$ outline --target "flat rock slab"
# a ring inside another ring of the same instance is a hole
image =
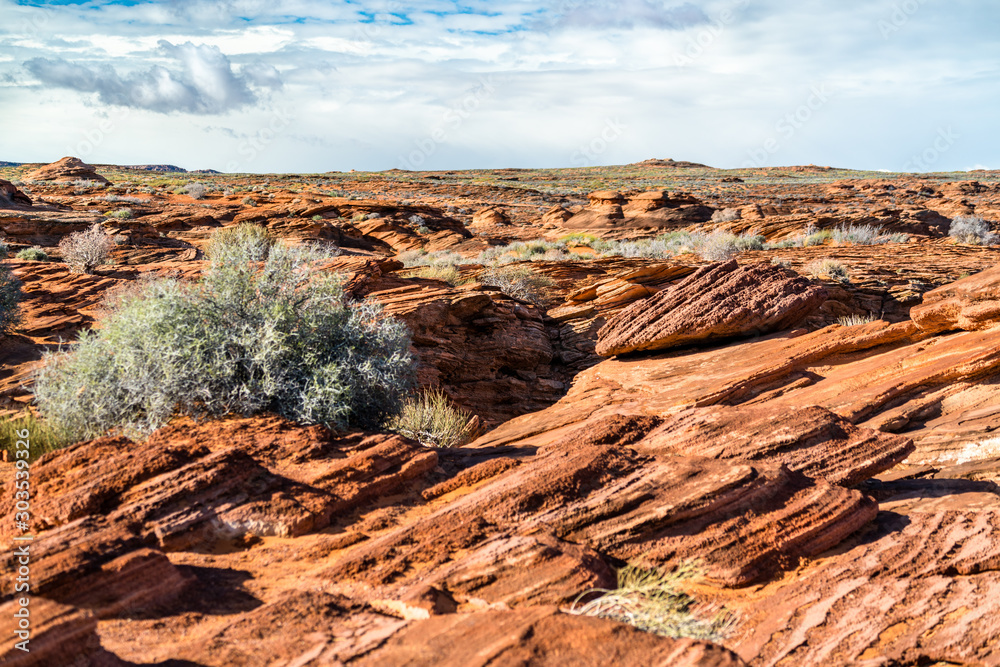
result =
[[[707,341],[774,332],[790,328],[805,318],[827,299],[828,293],[824,288],[782,267],[762,264],[741,267],[734,260],[701,268],[681,283],[631,305],[612,317],[598,333],[597,353],[606,356],[665,349]]]

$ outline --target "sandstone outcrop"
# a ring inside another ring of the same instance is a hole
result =
[[[32,204],[32,200],[9,181],[0,179],[0,208],[7,208],[30,207]]]
[[[598,334],[597,353],[606,356],[642,351],[658,350],[712,340],[767,333],[790,328],[801,321],[827,299],[826,290],[780,267],[760,264],[740,267],[734,259],[724,263],[703,267],[682,282],[651,297],[637,302],[612,317]]]
[[[110,181],[98,173],[95,168],[76,157],[64,157],[58,161],[42,167],[32,172],[27,176],[27,180],[64,182],[87,181],[108,185]]]
[[[713,210],[692,197],[681,195],[670,197],[665,191],[653,191],[626,195],[617,191],[598,191],[590,194],[588,206],[563,222],[561,226],[568,230],[580,231],[611,232],[627,230],[650,230],[680,228],[696,223],[709,221]]]
[[[1000,267],[996,267],[929,292],[923,295],[923,302],[910,311],[915,323],[922,329],[930,333],[959,330],[974,331],[1000,326]]]

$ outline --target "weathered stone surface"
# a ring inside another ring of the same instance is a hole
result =
[[[926,293],[923,297],[923,303],[911,310],[911,317],[921,329],[930,333],[959,330],[974,331],[1000,326],[1000,266],[988,270]]]
[[[780,267],[760,264],[740,267],[734,259],[724,263],[704,267],[680,283],[653,296],[633,304],[610,319],[598,334],[597,353],[606,356],[642,351],[658,350],[705,341],[772,332],[790,328],[807,316],[827,298],[826,290]]]
[[[833,545],[874,518],[875,504],[860,493],[812,480],[778,465],[641,453],[641,439],[657,422],[644,417],[620,417],[594,421],[539,451],[534,458],[446,504],[416,524],[407,525],[359,546],[332,571],[330,576],[355,578],[374,585],[426,577],[425,573],[488,538],[503,535],[531,535],[543,531],[625,561],[642,560],[661,566],[677,565],[687,554],[698,553],[711,577],[730,584],[746,584],[768,575],[784,560],[817,553]],[[436,544],[430,551],[416,545]]]
[[[560,667],[571,664],[583,667],[602,667],[608,665],[647,665],[659,667],[737,667],[743,663],[734,653],[707,642],[668,639],[637,631],[632,627],[606,620],[562,614],[554,607],[536,607],[531,609],[441,616],[413,624],[355,664],[365,667],[388,665],[405,665],[413,667],[471,667],[527,665],[542,667]]]
[[[775,591],[757,600],[747,611],[748,634],[733,647],[752,665],[856,665],[933,664],[1000,665],[1000,572],[1000,512],[993,510],[972,514],[954,511],[935,513],[912,512],[905,515],[883,512],[873,532],[842,553],[826,558],[796,581],[775,586]]]
[[[766,404],[759,406],[693,408],[676,414],[636,445],[640,451],[672,452],[687,456],[703,456],[716,459],[739,459],[776,462],[812,477],[847,486],[857,484],[893,467],[914,451],[914,445],[908,438],[856,427],[847,420],[823,408],[812,406],[794,410],[773,408]]]
[[[27,651],[17,648],[16,643],[22,640],[15,633],[19,628],[15,612],[22,608],[16,600],[0,604],[0,631],[4,638],[0,651],[0,663],[7,667],[45,667],[83,665],[90,667],[126,667],[126,663],[103,650],[97,631],[97,620],[93,614],[37,597],[32,597],[28,607],[30,624]]]
[[[75,157],[64,157],[58,161],[42,167],[32,172],[26,178],[30,180],[43,181],[70,182],[80,180],[90,181],[105,184],[109,184],[108,180],[103,176],[97,173],[96,169]]]

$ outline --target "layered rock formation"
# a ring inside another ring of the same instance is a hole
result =
[[[27,175],[28,180],[41,181],[69,182],[80,181],[88,181],[108,185],[110,181],[98,173],[95,168],[74,157],[64,157],[56,162],[43,166]]]
[[[642,351],[658,350],[711,340],[766,333],[790,328],[802,320],[827,299],[826,290],[778,266],[760,264],[740,267],[735,259],[724,263],[703,267],[682,282],[651,297],[634,303],[611,318],[598,334],[597,353],[606,356]]]

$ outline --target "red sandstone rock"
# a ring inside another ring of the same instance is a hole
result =
[[[0,179],[0,208],[16,207],[25,206],[30,207],[32,204],[32,200],[9,181]]]
[[[826,290],[777,266],[758,264],[741,268],[734,259],[724,263],[704,267],[682,282],[651,297],[635,303],[611,318],[598,334],[597,353],[606,356],[662,349],[700,342],[770,332],[790,328],[807,316],[827,298]]]
[[[926,293],[923,298],[923,303],[911,309],[911,316],[920,328],[930,333],[959,330],[974,331],[1000,326],[1000,267],[996,267]]]
[[[578,665],[582,667],[603,667],[609,665],[645,665],[660,667],[737,667],[743,663],[730,651],[706,642],[667,639],[638,631],[629,626],[601,619],[563,614],[553,607],[536,607],[512,612],[490,612],[441,616],[413,624],[356,663],[361,667],[392,665],[415,667],[484,667],[488,665],[535,665],[539,667],[562,667],[566,665]]]
[[[110,184],[109,180],[97,173],[96,169],[75,157],[64,157],[58,161],[40,168],[26,176],[29,180],[42,181],[71,182],[81,180],[90,181],[105,184]]]

